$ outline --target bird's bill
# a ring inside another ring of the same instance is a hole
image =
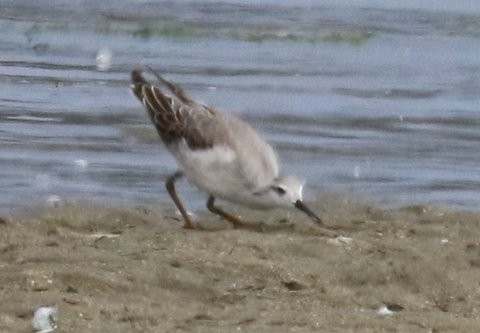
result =
[[[323,225],[323,223],[321,219],[312,211],[300,200],[297,200],[295,203],[295,207],[303,212],[307,215],[318,224]]]

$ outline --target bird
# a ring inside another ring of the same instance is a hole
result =
[[[302,197],[305,181],[293,175],[281,175],[277,155],[272,146],[262,139],[253,127],[236,116],[209,105],[198,102],[191,98],[179,84],[166,80],[151,68],[147,67],[158,80],[158,84],[151,84],[144,78],[142,70],[135,69],[131,73],[131,90],[144,107],[166,148],[175,159],[180,168],[166,179],[166,188],[184,221],[184,228],[191,229],[198,228],[192,221],[176,191],[175,182],[183,177],[209,196],[205,205],[209,211],[232,223],[234,228],[241,228],[247,225],[244,221],[216,205],[216,198],[255,209],[291,208],[300,210],[319,225],[323,226],[322,220],[304,204]]]

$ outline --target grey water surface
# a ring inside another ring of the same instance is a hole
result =
[[[167,175],[175,171],[175,163],[163,147],[141,106],[129,91],[129,71],[149,64],[170,79],[180,83],[197,99],[237,114],[254,125],[278,150],[284,171],[301,175],[308,180],[308,194],[343,192],[387,205],[431,203],[475,211],[480,205],[480,4],[476,1],[250,1],[57,0],[53,1],[0,0],[0,209],[9,210],[42,203],[53,198],[121,203],[161,203],[168,199],[163,183]],[[205,196],[183,183],[181,191],[191,207],[200,207]]]

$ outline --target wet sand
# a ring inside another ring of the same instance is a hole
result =
[[[322,197],[313,205],[336,235],[345,237],[330,238],[301,214],[278,211],[268,214],[233,208],[246,219],[262,226],[256,230],[234,230],[225,222],[206,214],[196,217],[207,230],[199,231],[183,230],[181,222],[169,207],[137,206],[119,208],[83,203],[65,204],[55,208],[35,208],[3,219],[0,225],[0,332],[32,332],[31,320],[34,310],[43,305],[58,305],[58,332],[405,332],[480,332],[480,213],[457,212],[429,206],[412,206],[396,209],[386,209],[340,196]],[[381,315],[378,310],[385,305],[394,313]]]

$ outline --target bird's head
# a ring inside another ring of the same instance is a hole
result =
[[[303,203],[303,187],[305,182],[292,175],[288,176],[282,176],[275,178],[271,184],[257,194],[262,196],[263,201],[268,203],[273,206],[288,208],[295,208],[303,212],[307,215],[314,221],[319,224],[323,224],[320,218]]]

